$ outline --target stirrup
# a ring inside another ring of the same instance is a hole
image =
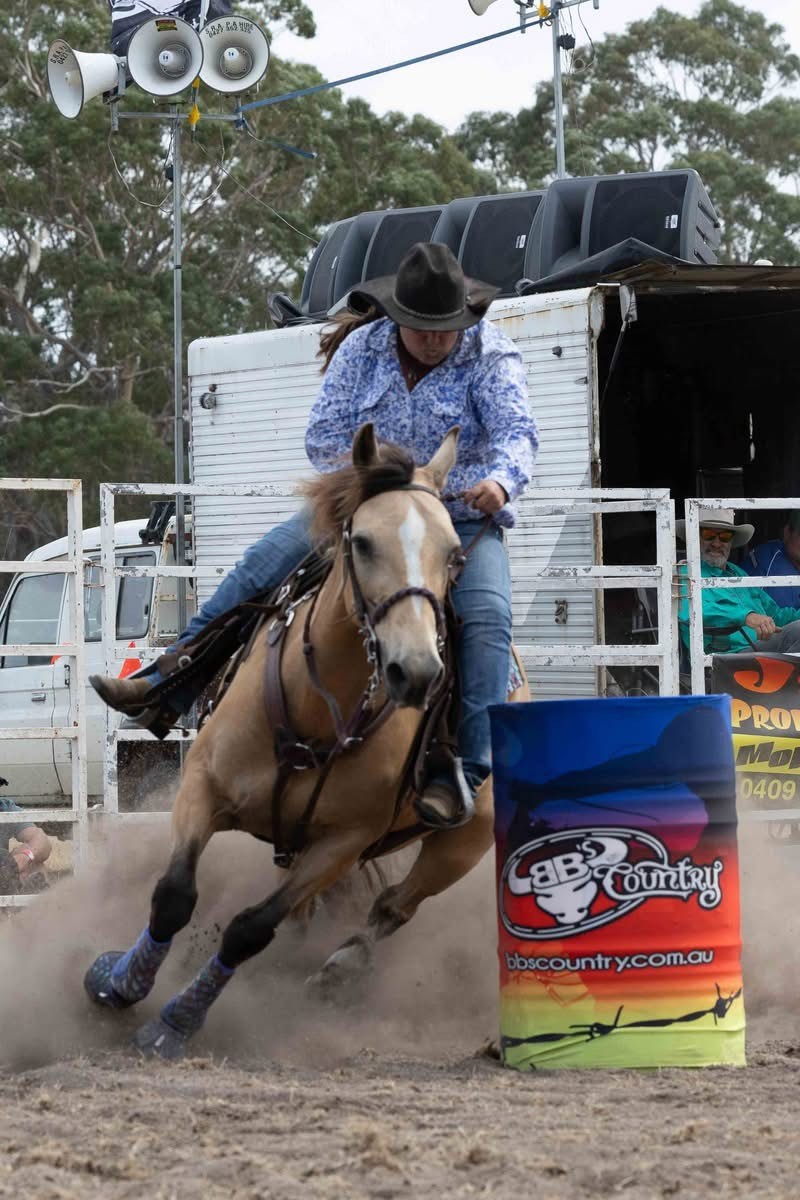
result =
[[[447,830],[459,828],[471,820],[475,812],[475,801],[470,787],[464,775],[462,758],[454,755],[451,761],[451,772],[450,779],[442,782],[442,786],[449,787],[458,802],[455,814],[449,819],[443,819],[439,813],[424,804],[424,793],[414,797],[413,806],[417,815],[426,826],[438,830]]]
[[[123,717],[122,727],[143,728],[160,740],[164,739],[181,717],[163,700],[159,700],[156,693],[155,702],[148,703],[147,699],[136,702],[125,701],[121,703],[112,702],[105,692],[102,676],[90,676],[88,681],[106,705],[116,711],[121,713]],[[151,689],[152,693],[159,685],[155,685]]]
[[[122,728],[140,728],[149,732],[159,740],[164,740],[180,719],[180,715],[167,705],[163,703],[144,708],[140,713],[135,715],[131,713],[125,714],[122,724]]]

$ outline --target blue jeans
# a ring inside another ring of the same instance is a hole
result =
[[[505,701],[509,676],[511,633],[511,591],[509,561],[502,531],[492,524],[470,553],[453,595],[454,607],[462,623],[458,654],[462,689],[459,749],[467,782],[476,791],[491,769],[491,742],[488,706]],[[191,620],[178,642],[183,642],[195,636],[209,621],[263,590],[277,585],[311,550],[309,511],[304,508],[284,523],[272,529],[247,550],[239,562]],[[481,530],[481,519],[455,522],[455,528],[465,549]],[[187,689],[170,697],[170,704],[187,712],[196,697]]]

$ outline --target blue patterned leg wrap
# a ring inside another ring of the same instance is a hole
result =
[[[150,936],[149,929],[145,928],[131,949],[124,954],[116,963],[111,974],[111,984],[115,992],[131,1003],[137,1002],[148,995],[154,984],[157,972],[166,957],[172,942],[157,942]]]
[[[169,1001],[160,1014],[163,1021],[187,1039],[201,1028],[208,1010],[219,995],[234,973],[234,969],[226,968],[215,954],[206,964],[187,988]]]

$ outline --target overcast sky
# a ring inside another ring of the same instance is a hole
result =
[[[273,50],[282,57],[313,63],[328,80],[336,80],[515,26],[518,10],[514,0],[496,0],[481,18],[474,15],[467,0],[306,0],[317,21],[317,37],[310,41],[283,34],[274,39]],[[346,96],[363,95],[376,111],[422,112],[452,131],[469,112],[479,109],[516,111],[530,103],[535,83],[552,76],[552,36],[549,28],[535,28],[441,58],[344,87]],[[659,6],[657,0],[601,0],[598,11],[590,0],[561,16],[568,31],[570,14],[580,46],[586,40],[578,16],[578,11],[593,40],[624,29],[632,20],[649,15]],[[792,48],[800,54],[800,2],[796,0],[750,0],[746,7],[765,13],[771,21],[783,25]],[[664,7],[691,16],[699,7],[698,0],[662,0]],[[260,94],[270,95],[269,75]]]

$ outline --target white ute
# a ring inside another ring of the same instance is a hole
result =
[[[67,643],[69,639],[67,575],[22,573],[13,578],[0,608],[0,728],[65,727],[71,722],[70,660],[55,657],[25,657],[2,655],[6,645]],[[119,673],[130,674],[173,640],[177,632],[175,578],[131,577],[117,579],[116,624],[117,649],[127,652],[118,666]],[[8,795],[24,807],[71,803],[71,746],[68,740],[21,739],[0,741],[0,773],[9,780]],[[122,567],[174,565],[174,520],[162,504],[155,519],[126,520],[115,524],[116,565]],[[105,672],[101,638],[101,612],[100,527],[84,530],[84,632],[87,675]],[[87,687],[84,710],[87,723],[88,791],[90,802],[102,796],[102,761],[107,709],[91,687]],[[69,555],[66,537],[47,544],[28,554],[26,561],[58,560]],[[120,775],[125,775],[125,753],[135,750],[133,745],[120,745]],[[169,754],[168,747],[152,746],[163,762]],[[189,612],[193,611],[193,589],[186,589]]]

